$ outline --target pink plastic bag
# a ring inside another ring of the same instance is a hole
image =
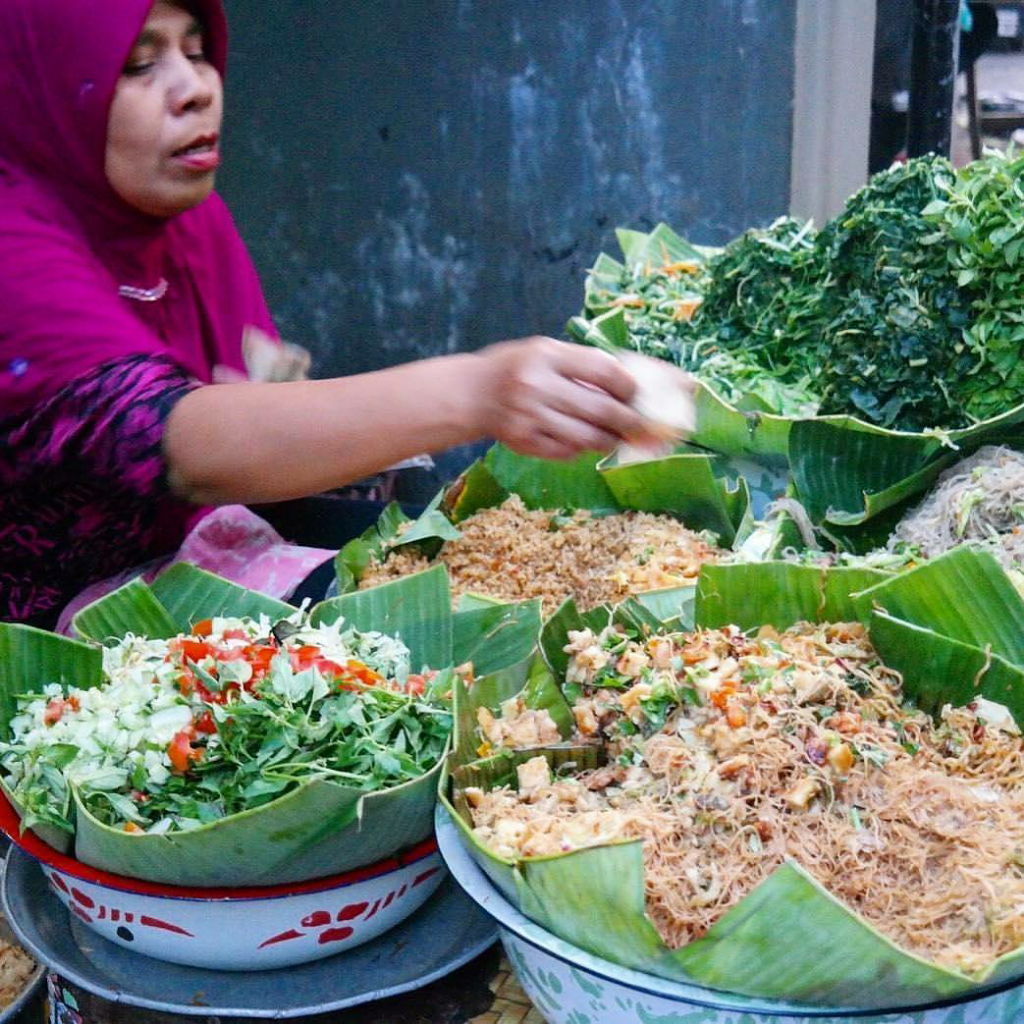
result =
[[[57,632],[69,634],[72,616],[82,608],[134,578],[139,577],[149,583],[165,568],[178,562],[188,562],[248,588],[286,601],[308,574],[335,555],[336,551],[289,544],[264,520],[245,506],[231,505],[214,509],[197,523],[187,536],[176,554],[139,566],[89,587],[74,598],[62,611],[57,627]]]

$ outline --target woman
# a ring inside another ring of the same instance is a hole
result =
[[[636,386],[627,372],[601,353],[536,338],[348,378],[275,384],[211,383],[242,372],[241,336],[249,325],[274,335],[256,275],[223,203],[212,191],[218,163],[227,29],[219,0],[4,0],[0,7],[0,89],[5,109],[0,124],[0,618],[51,626],[63,604],[85,585],[177,548],[203,506],[277,501],[337,487],[417,453],[493,436],[528,454],[560,459],[646,433],[643,420],[628,407]]]

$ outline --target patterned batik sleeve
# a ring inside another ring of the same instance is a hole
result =
[[[164,422],[177,401],[195,387],[201,386],[173,361],[149,355],[137,355],[102,366],[69,385],[28,413],[21,424],[10,431],[7,439],[12,450],[19,453],[18,463],[21,471],[58,470],[75,469],[73,474],[147,497],[159,496],[165,489],[165,466],[161,449]],[[6,469],[20,475],[13,466]]]
[[[176,547],[195,509],[174,498],[168,487],[162,449],[163,425],[177,401],[200,385],[172,360],[140,354],[100,366],[31,409],[0,423],[0,619],[31,620],[58,607],[83,587]]]

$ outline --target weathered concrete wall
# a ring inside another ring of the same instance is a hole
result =
[[[490,341],[532,333],[558,334],[581,300],[584,270],[602,248],[614,250],[615,226],[646,227],[664,219],[699,243],[722,243],[752,224],[766,223],[788,208],[795,0],[434,0],[334,0],[227,0],[234,35],[228,99],[227,160],[220,184],[254,256],[282,334],[313,349],[317,375],[360,371],[425,355],[478,347]]]

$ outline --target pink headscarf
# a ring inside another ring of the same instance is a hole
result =
[[[207,383],[217,363],[241,371],[241,332],[248,323],[275,334],[255,272],[223,202],[215,194],[194,209],[167,220],[138,213],[117,196],[105,178],[104,161],[108,114],[118,77],[152,5],[152,0],[0,0],[0,349],[0,418],[25,410],[99,364],[143,352],[171,358],[192,375]],[[201,0],[193,5],[205,19],[209,57],[223,76],[227,49],[226,21],[220,0]],[[125,286],[139,294],[162,290],[167,281],[165,296],[152,302],[124,296]]]

